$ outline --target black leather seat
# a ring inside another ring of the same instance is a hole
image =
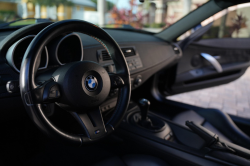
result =
[[[172,119],[172,121],[183,126],[188,128],[185,124],[186,120],[192,121],[197,124],[199,124],[213,132],[217,134],[221,139],[226,141],[231,142],[244,147],[250,149],[250,137],[245,134],[244,132],[239,129],[228,115],[219,110],[215,109],[199,109],[194,111],[192,110],[185,111],[181,113],[180,113]]]
[[[132,155],[127,155],[120,157],[115,157],[109,158],[105,160],[95,164],[94,166],[168,166],[164,161],[158,158],[148,155],[140,155],[130,154]]]

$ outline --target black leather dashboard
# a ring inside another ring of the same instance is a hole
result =
[[[135,32],[119,30],[106,29],[107,32],[116,40],[120,47],[133,47],[141,61],[142,65],[139,69],[131,70],[132,90],[138,87],[154,74],[160,70],[166,67],[171,63],[180,58],[180,56],[173,50],[173,45],[162,40],[154,36],[154,35]],[[11,94],[7,92],[6,87],[7,81],[14,80],[19,80],[19,73],[14,70],[6,61],[6,52],[6,48],[0,47],[0,105],[2,105],[1,99],[15,97],[20,96],[19,92]],[[93,38],[84,34],[77,33],[81,39],[84,54],[83,55],[83,60],[89,60],[99,62],[98,57],[98,50],[104,49],[102,45],[97,41]],[[0,42],[4,41],[6,44],[6,38],[8,38],[8,35],[12,35],[16,33],[15,31],[0,31]],[[34,30],[28,35],[36,35],[33,33],[38,33],[41,29]],[[138,78],[142,79],[138,85],[134,86],[135,82]],[[19,34],[17,35],[24,37],[29,33],[25,32],[23,36]],[[49,63],[48,68],[54,65]],[[50,53],[49,53],[49,56],[56,56]],[[12,41],[13,44],[16,41]]]

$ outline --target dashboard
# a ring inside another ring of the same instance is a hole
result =
[[[159,71],[167,67],[178,60],[181,56],[181,51],[178,45],[166,42],[150,34],[120,30],[109,29],[105,29],[116,41],[119,45],[125,56],[130,70],[131,78],[131,85],[133,90],[139,87],[153,75]],[[115,73],[116,71],[115,67],[111,58],[107,53],[107,52],[101,44],[93,38],[87,35],[73,32],[69,34],[63,34],[52,40],[43,48],[39,69],[37,74],[52,71],[53,73],[53,68],[63,65],[70,62],[87,60],[96,62],[103,66],[107,71]],[[11,98],[13,97],[20,98],[20,94],[18,91],[15,93],[8,93],[6,89],[6,82],[13,80],[19,81],[19,73],[23,57],[27,48],[37,34],[50,23],[44,23],[44,25],[33,25],[14,31],[0,31],[0,105],[1,103],[1,99]],[[111,91],[109,98],[114,98],[118,91]]]

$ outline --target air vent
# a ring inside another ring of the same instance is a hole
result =
[[[125,57],[128,57],[136,55],[134,48],[122,48],[122,52],[123,52]]]
[[[102,52],[102,57],[103,61],[111,60],[111,58],[107,51],[105,50],[103,51]]]
[[[180,51],[178,47],[174,46],[173,45],[173,49],[175,53],[176,54],[180,54]]]
[[[182,52],[180,48],[177,44],[172,44],[173,49],[175,53],[175,54],[180,55],[182,55]]]

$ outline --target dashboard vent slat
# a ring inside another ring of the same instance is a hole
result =
[[[111,58],[107,51],[105,50],[103,51],[102,52],[102,57],[103,61],[111,60]]]

